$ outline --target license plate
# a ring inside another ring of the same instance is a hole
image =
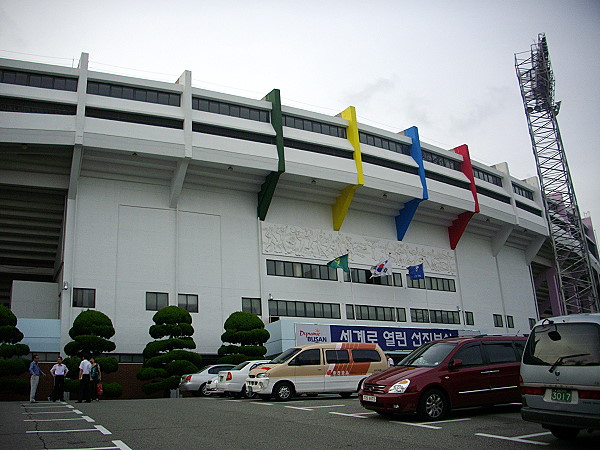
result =
[[[572,391],[568,390],[560,389],[553,389],[551,393],[551,401],[570,403],[572,398]]]
[[[363,395],[363,401],[374,402],[378,401],[376,396],[368,395]]]

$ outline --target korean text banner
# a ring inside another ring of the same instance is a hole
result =
[[[451,337],[458,336],[458,330],[437,329],[405,328],[352,326],[335,325],[330,325],[330,337],[332,342],[359,342],[376,343],[385,351],[400,351],[413,350],[426,343],[432,341]]]

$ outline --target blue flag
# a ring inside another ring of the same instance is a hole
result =
[[[408,272],[409,278],[412,280],[416,280],[423,279],[425,278],[424,274],[423,265],[421,262],[421,264],[413,266],[408,266]]]

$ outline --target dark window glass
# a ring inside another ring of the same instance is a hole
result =
[[[328,364],[343,363],[349,363],[350,361],[349,355],[347,350],[326,350],[325,353],[326,359]]]
[[[292,277],[294,276],[293,267],[293,263],[289,262],[284,262],[284,276],[288,277]]]
[[[474,316],[473,312],[469,312],[465,311],[465,324],[468,325],[474,325]]]
[[[134,89],[130,87],[123,86],[122,91],[122,98],[127,99],[133,100],[134,98]]]
[[[218,114],[219,112],[219,104],[218,102],[210,101],[209,103],[209,107],[208,112]]]
[[[506,318],[507,327],[510,328],[514,328],[514,321],[513,316],[507,315]]]
[[[28,83],[27,82],[28,78],[26,74],[22,73],[17,74],[16,72],[10,71],[3,71],[3,76],[2,81],[3,83],[16,84],[20,84],[24,85]],[[19,81],[16,80],[19,79]]]
[[[352,349],[352,359],[356,362],[377,362],[381,361],[381,357],[379,353],[375,350],[363,349]]]
[[[354,306],[349,304],[347,305],[346,306],[346,318],[349,319],[355,319],[354,312]]]
[[[240,107],[237,105],[230,105],[229,110],[229,114],[233,117],[240,117]]]
[[[42,75],[32,74],[29,76],[29,80],[28,85],[34,87],[42,87]]]
[[[275,265],[275,261],[271,260],[267,260],[267,275],[276,275]]]
[[[81,288],[73,288],[73,307],[90,308],[95,308],[95,289]]]
[[[321,362],[320,353],[320,349],[308,349],[310,350],[305,350],[297,355],[295,358],[290,361],[289,365],[297,365],[301,366],[306,365],[319,365]]]
[[[146,90],[140,89],[135,89],[134,92],[134,100],[138,101],[142,101],[145,102],[147,97],[146,96]],[[164,94],[167,95],[169,94]]]
[[[114,86],[110,86],[110,95],[111,97],[122,98],[123,96],[123,87],[121,86],[116,86],[112,85]]]
[[[396,308],[397,316],[397,320],[400,322],[406,322],[406,313],[405,308]]]
[[[190,312],[197,313],[198,311],[198,295],[192,294],[178,294],[178,306]]]
[[[41,77],[41,87],[43,88],[52,89],[54,84],[53,79],[53,77],[44,75],[44,76]]]
[[[250,119],[250,109],[246,107],[240,107],[240,118],[246,119]]]
[[[172,93],[169,94],[169,99],[168,104],[171,106],[180,106],[180,95]]]
[[[77,92],[77,81],[76,79],[68,78],[66,80],[66,90],[75,92],[76,90]]]
[[[517,362],[517,356],[510,341],[505,343],[484,343],[484,347],[487,353],[490,363],[495,364],[500,363],[513,362]]]
[[[54,81],[54,89],[61,90],[66,90],[66,79],[64,78],[57,77]]]
[[[110,85],[103,83],[99,83],[98,86],[98,95],[106,96],[110,96]]]
[[[503,320],[502,315],[496,314],[493,315],[494,322],[494,326],[497,327],[503,327]]]
[[[463,366],[475,366],[483,364],[483,357],[479,343],[474,345],[468,345],[463,347],[456,352],[453,359],[458,359],[462,360]]]
[[[146,292],[146,310],[157,311],[167,306],[168,306],[168,293],[150,292]]]
[[[147,91],[146,98],[147,102],[156,103],[158,103],[158,99],[159,93],[155,91]]]

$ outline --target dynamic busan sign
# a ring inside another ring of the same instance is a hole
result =
[[[353,342],[376,343],[385,351],[410,351],[428,342],[458,335],[458,330],[407,328],[377,327],[312,324],[295,324],[296,345],[333,342]]]

